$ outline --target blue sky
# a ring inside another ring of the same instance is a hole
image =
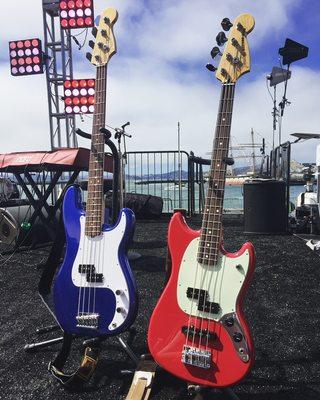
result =
[[[287,37],[309,46],[309,57],[292,65],[292,76],[288,86],[288,99],[293,103],[286,110],[283,126],[284,139],[288,139],[291,132],[320,132],[319,125],[318,95],[320,91],[320,6],[317,0],[271,0],[267,1],[237,0],[199,0],[195,3],[188,0],[95,0],[95,14],[112,5],[119,10],[119,19],[114,29],[118,45],[118,52],[110,62],[108,78],[108,99],[107,120],[110,125],[117,126],[129,120],[134,138],[129,144],[130,150],[176,148],[176,124],[180,120],[182,131],[182,148],[203,156],[211,149],[220,89],[219,82],[203,67],[210,59],[210,50],[215,44],[215,36],[221,30],[220,21],[224,16],[234,20],[241,12],[251,12],[256,20],[256,27],[249,37],[252,62],[251,73],[240,79],[236,94],[232,131],[234,143],[248,142],[251,127],[270,142],[272,122],[271,114],[272,104],[266,88],[265,77],[273,67],[279,65],[278,48],[282,47]],[[32,0],[27,2],[12,1],[3,6],[4,22],[0,27],[0,83],[7,101],[3,108],[2,129],[14,132],[10,138],[3,137],[1,151],[30,150],[49,147],[45,76],[14,78],[10,76],[7,57],[8,40],[42,36],[41,0]],[[94,76],[95,71],[85,58],[86,46],[79,54],[75,45],[74,50],[75,78]],[[295,147],[293,154],[300,161],[315,161],[315,140]],[[91,119],[85,118],[85,122],[78,121],[78,126],[89,131]],[[283,90],[279,88],[279,100]],[[15,24],[11,23],[14,15]]]
[[[309,47],[309,53],[308,58],[293,64],[291,69],[294,71],[295,65],[299,65],[318,70],[320,66],[320,47],[319,43],[320,31],[320,3],[316,0],[305,0],[298,3],[287,9],[289,21],[285,28],[274,35],[271,32],[264,44],[260,47],[255,49],[253,55],[253,60],[252,77],[257,72],[262,72],[273,65],[277,65],[278,61],[278,49],[284,45],[286,38],[290,38]]]

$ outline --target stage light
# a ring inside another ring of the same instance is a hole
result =
[[[291,77],[291,71],[287,70],[277,67],[273,67],[271,74],[268,75],[267,78],[270,82],[270,86],[272,87],[278,84],[290,79]]]
[[[308,47],[303,45],[288,38],[287,38],[285,42],[285,46],[279,49],[279,53],[283,58],[283,65],[287,65],[299,60],[307,57],[309,48]]]
[[[95,79],[81,79],[79,80],[68,80],[64,82],[64,94],[65,112],[68,114],[88,114],[94,112],[94,105],[95,83]]]
[[[63,29],[75,29],[80,28],[93,27],[94,23],[93,0],[66,0],[64,1],[60,1],[59,5],[60,11],[60,23]]]
[[[43,73],[43,58],[41,40],[37,38],[32,39],[13,41],[9,42],[10,67],[12,76],[15,76],[41,74]]]

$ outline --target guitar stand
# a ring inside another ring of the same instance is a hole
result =
[[[46,265],[50,265],[54,266],[47,270],[49,271],[44,271],[39,284],[39,293],[46,306],[54,317],[52,310],[53,305],[49,300],[49,295],[51,290],[51,286],[57,266],[60,262],[61,255],[64,244],[64,231],[62,221],[60,221],[59,226],[58,234],[55,240],[49,257],[47,261],[41,268],[45,267]],[[114,162],[114,180],[113,185],[116,189],[119,184],[119,156],[115,144],[110,140],[111,134],[107,129],[102,128],[101,131],[104,135],[105,143],[110,149],[112,153]],[[27,351],[33,351],[42,348],[48,347],[57,343],[63,342],[63,336],[56,338],[41,342],[33,343],[25,345],[24,350]],[[119,212],[118,199],[118,190],[113,190],[112,209],[112,224],[116,223],[117,216]],[[35,333],[40,334],[52,332],[61,329],[59,325],[55,324],[42,328],[37,329]],[[77,128],[76,133],[84,138],[91,139],[91,135]],[[59,205],[62,204],[62,198],[60,198]],[[74,183],[71,180],[69,182]]]
[[[30,352],[35,351],[41,348],[45,348],[54,345],[63,341],[63,336],[59,337],[40,342],[33,343],[27,344],[23,347],[26,352]],[[36,329],[36,333],[40,335],[43,334],[59,330],[61,329],[60,326],[56,324],[57,325],[53,325],[47,326],[43,328],[38,328]]]
[[[122,350],[126,353],[136,366],[139,362],[139,359],[133,351],[130,345],[136,333],[135,329],[132,327],[123,333],[128,332],[130,336],[126,342],[121,336],[117,336],[118,341]],[[28,344],[24,346],[24,350],[27,352],[35,351],[42,348],[46,348],[56,344],[63,342],[63,336],[51,339],[45,341]],[[52,325],[45,327],[36,329],[36,333],[40,335],[43,334],[56,331],[61,329],[59,325]],[[82,343],[83,347],[87,347],[94,344],[98,344],[104,340],[97,337],[86,340]],[[125,375],[133,373],[133,370],[125,370],[120,372]]]
[[[36,351],[36,350],[49,347],[58,343],[62,343],[62,348],[59,354],[54,361],[50,363],[49,368],[50,372],[65,386],[74,383],[84,372],[86,376],[87,381],[95,369],[97,361],[98,354],[101,349],[101,344],[107,337],[100,337],[84,340],[82,345],[85,349],[84,357],[80,366],[76,372],[71,375],[64,374],[62,371],[63,366],[68,356],[71,347],[72,335],[66,335],[58,324],[56,324],[36,329],[36,333],[40,335],[61,330],[63,336],[39,342],[28,344],[23,348],[27,352]],[[60,218],[59,228],[50,254],[44,266],[42,275],[39,284],[38,290],[41,298],[51,314],[55,318],[51,292],[51,288],[55,273],[58,266],[61,262],[61,256],[65,242],[62,218]],[[104,134],[105,143],[110,149],[112,153],[114,162],[113,177],[112,212],[110,221],[113,225],[118,218],[119,210],[118,196],[120,163],[118,151],[114,144],[110,139],[112,134],[107,130],[103,128],[99,131]],[[132,361],[135,364],[132,370],[129,369],[121,370],[119,374],[124,375],[134,374],[135,369],[140,360],[133,351],[130,345],[136,334],[136,330],[132,327],[125,331],[129,333],[127,341],[119,335],[117,337],[120,347]],[[90,135],[78,129],[76,133],[85,138],[92,138]],[[93,350],[92,357],[90,351]]]
[[[127,341],[126,341],[119,335],[116,337],[119,343],[121,350],[123,350],[129,357],[133,362],[136,366],[139,362],[139,359],[133,351],[130,345],[132,342],[136,334],[136,331],[134,327],[130,327],[129,329],[122,333],[124,333],[129,332],[129,337]],[[83,347],[93,346],[101,343],[108,338],[104,338],[96,337],[98,338],[93,338],[86,340],[82,343]],[[133,373],[133,370],[124,370],[120,371],[121,374],[126,375]]]
[[[231,388],[227,388],[213,389],[205,387],[190,384],[189,386],[188,384],[188,393],[190,396],[194,395],[196,396],[192,399],[195,400],[213,400],[216,394],[222,394],[225,399],[236,400],[240,400],[239,398],[234,392]]]
[[[113,158],[113,182],[112,205],[112,223],[114,225],[117,220],[119,212],[118,191],[119,186],[120,166],[120,162],[121,162],[119,154],[115,145],[110,139],[112,135],[110,131],[104,128],[100,128],[100,132],[104,135],[105,144],[110,148]],[[78,128],[75,132],[80,136],[87,139],[91,139],[91,134],[85,132]]]

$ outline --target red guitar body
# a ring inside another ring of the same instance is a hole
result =
[[[186,381],[201,385],[215,387],[223,387],[232,385],[243,379],[250,369],[252,365],[254,357],[253,343],[242,310],[243,299],[254,269],[254,250],[251,243],[245,243],[237,253],[229,254],[221,247],[220,256],[223,261],[219,275],[221,279],[217,281],[219,288],[215,287],[215,299],[220,305],[222,312],[218,320],[197,317],[182,310],[185,293],[185,289],[179,292],[180,288],[185,284],[183,280],[187,273],[182,271],[181,268],[193,268],[196,263],[196,254],[189,264],[187,259],[193,252],[191,244],[196,242],[200,235],[200,231],[194,231],[188,227],[181,213],[177,211],[170,222],[168,236],[168,244],[172,262],[171,275],[154,311],[150,322],[148,334],[148,342],[151,353],[157,363],[167,371]],[[189,364],[182,361],[182,353],[185,345],[210,352],[210,359],[205,368]],[[183,327],[190,326],[190,321],[193,329],[209,331],[215,338],[207,342],[200,337],[190,337],[183,331]],[[223,276],[227,276],[228,268],[234,269],[236,274],[237,270],[242,268],[241,274],[243,278],[239,290],[233,281],[224,280]],[[228,286],[230,282],[230,294],[235,297],[234,301],[235,307],[229,310],[226,302],[225,309],[229,316],[233,314],[233,323],[230,327],[232,321],[225,318],[223,313],[226,300],[221,297],[229,291]],[[212,302],[212,293],[209,289],[209,298]],[[177,300],[180,295],[181,300]]]

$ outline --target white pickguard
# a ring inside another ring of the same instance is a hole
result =
[[[125,277],[122,271],[119,260],[118,253],[119,246],[124,234],[126,226],[126,215],[122,212],[120,222],[114,229],[107,231],[96,237],[92,238],[85,235],[85,218],[83,215],[80,219],[81,232],[80,235],[80,241],[77,255],[72,268],[72,280],[74,285],[83,288],[108,288],[114,292],[116,299],[116,308],[120,307],[123,312],[115,312],[113,319],[108,328],[109,330],[113,330],[119,327],[126,319],[129,307],[129,295],[128,288]],[[95,273],[103,273],[103,282],[99,283],[87,282],[85,274],[79,273],[79,264],[95,265]],[[120,290],[120,295],[116,294],[116,290]]]
[[[184,254],[180,267],[178,279],[177,296],[179,307],[185,312],[193,316],[202,317],[216,321],[220,320],[223,315],[236,311],[236,306],[237,298],[242,286],[248,271],[250,258],[248,250],[238,257],[233,258],[229,258],[220,253],[219,258],[216,266],[208,266],[198,263],[197,256],[199,241],[199,237],[191,241]],[[208,301],[218,303],[221,311],[217,314],[211,314],[197,309],[198,300],[187,297],[187,291],[188,287],[207,290],[209,295]]]

